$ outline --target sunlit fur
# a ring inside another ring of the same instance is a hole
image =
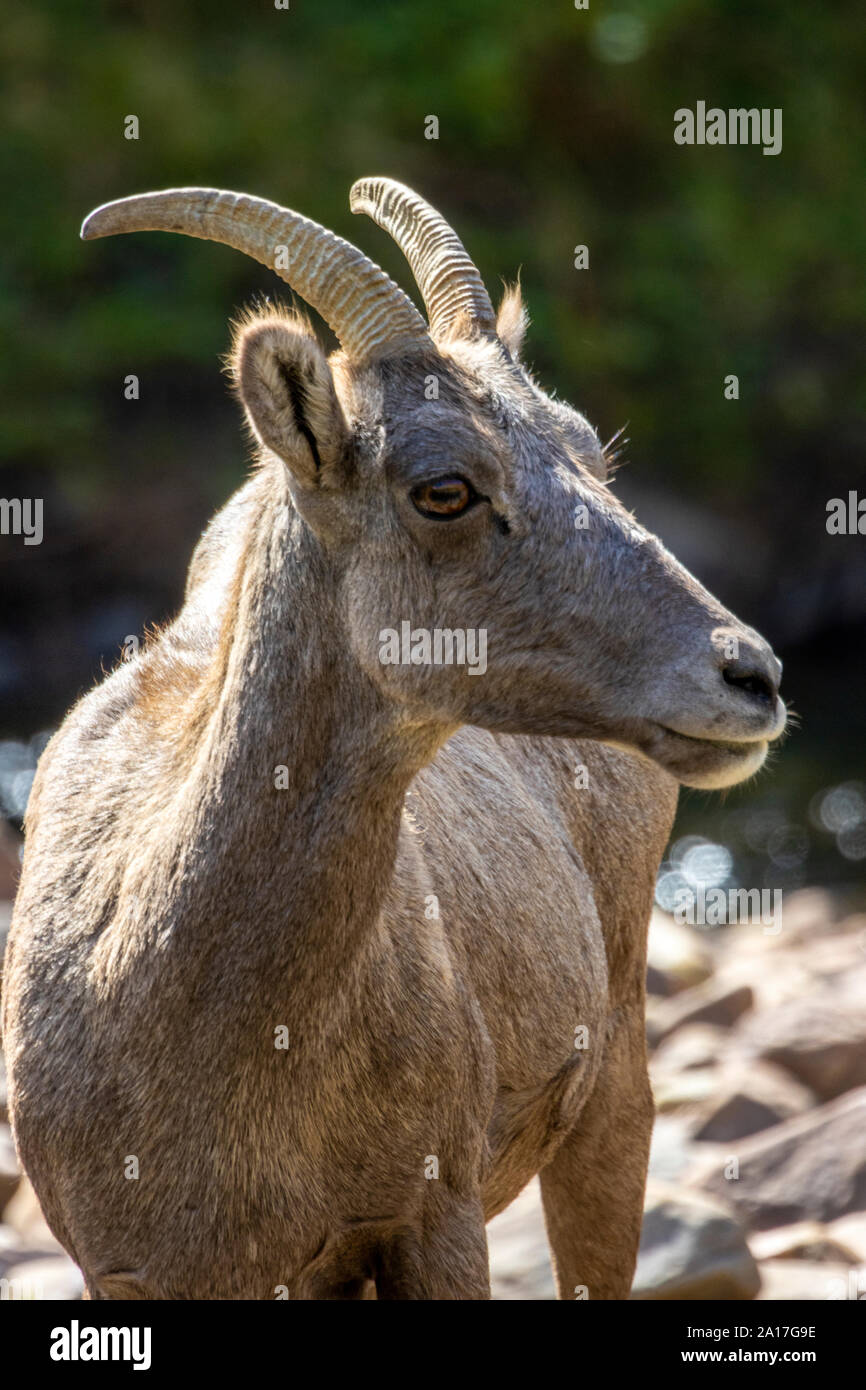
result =
[[[258,448],[258,468],[210,524],[194,553],[180,616],[75,706],[41,760],[27,816],[26,851],[6,963],[4,1022],[12,1119],[22,1160],[54,1231],[84,1271],[89,1297],[129,1299],[386,1298],[488,1298],[485,1225],[538,1171],[561,1297],[625,1298],[634,1269],[652,1115],[644,1046],[645,939],[655,875],[673,820],[678,784],[725,786],[752,772],[785,717],[723,681],[718,633],[737,637],[741,662],[773,671],[766,644],[729,614],[614,499],[599,438],[579,413],[548,399],[518,361],[526,314],[515,290],[504,302],[497,342],[462,327],[436,346],[358,367],[340,353],[327,360],[303,320],[278,310],[241,323],[231,366]],[[378,633],[407,619],[415,628],[486,628],[489,669],[381,664]],[[464,516],[440,525],[419,516],[409,494],[420,479],[460,473],[484,499]]]

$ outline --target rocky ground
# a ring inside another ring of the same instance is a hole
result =
[[[650,932],[648,1032],[652,1080],[658,1108],[639,1262],[632,1297],[638,1299],[776,1299],[810,1300],[866,1297],[866,915],[839,918],[831,898],[813,889],[785,897],[782,931],[766,934],[759,924],[709,929],[682,926],[657,911]],[[0,1297],[79,1298],[81,1276],[50,1234],[29,1183],[20,1176],[10,1136],[0,1061],[0,1275]],[[494,1298],[543,1301],[555,1295],[536,1181],[489,1228]],[[10,905],[0,901],[0,941],[8,924]],[[2,898],[4,845],[0,842],[0,894]]]
[[[683,927],[661,912],[654,913],[650,934],[647,1027],[652,1082],[658,1108],[639,1261],[632,1296],[637,1299],[837,1300],[866,1297],[866,914],[840,918],[831,897],[815,889],[785,895],[781,931],[766,934],[760,924],[715,928]],[[536,1182],[489,1227],[495,1298],[543,1299],[555,1296]]]

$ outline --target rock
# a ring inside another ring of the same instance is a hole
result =
[[[652,995],[672,996],[687,988],[701,983],[712,976],[713,966],[712,957],[695,930],[689,926],[677,923],[670,915],[656,908],[651,917],[648,940],[648,965],[647,988]]]
[[[697,1023],[684,1026],[668,1036],[659,1046],[652,1059],[652,1075],[680,1072],[715,1066],[721,1059],[723,1045],[728,1041],[728,1029],[704,1023]]]
[[[814,1221],[807,1221],[763,1232],[753,1233],[749,1240],[750,1250],[757,1261],[772,1260],[804,1260],[812,1262],[833,1262],[848,1266],[860,1264],[860,1257],[851,1247],[831,1234],[830,1228]]]
[[[637,1269],[631,1295],[632,1300],[744,1300],[753,1298],[760,1286],[760,1277],[740,1224],[724,1205],[652,1180],[648,1187]]]
[[[700,1102],[709,1102],[718,1089],[718,1076],[715,1069],[706,1067],[679,1072],[654,1075],[652,1081],[652,1087],[657,1113],[663,1114],[693,1106]]]
[[[755,1013],[775,1008],[789,1000],[803,998],[813,993],[816,987],[816,979],[809,966],[808,952],[798,951],[780,951],[773,955],[772,959],[759,967],[754,960],[734,962],[724,971],[724,981],[748,983],[752,986],[755,998],[754,1007]],[[748,1021],[744,1017],[741,1027]]]
[[[652,1059],[650,1071],[658,1112],[664,1113],[687,1106],[691,1137],[702,1142],[728,1142],[762,1130],[802,1112],[814,1103],[814,1095],[783,1070],[768,1063],[754,1060],[746,1068],[730,1055],[731,1034],[728,1030],[708,1024],[690,1024],[670,1034],[659,1046]]]
[[[4,1272],[6,1266],[17,1261],[20,1251],[24,1248],[24,1244],[18,1232],[8,1224],[0,1223],[0,1273]]]
[[[771,1260],[761,1265],[761,1290],[758,1296],[758,1301],[780,1301],[789,1302],[837,1300],[860,1297],[856,1290],[866,1293],[866,1284],[860,1281],[866,1270],[859,1271],[846,1265],[796,1259],[792,1260]]]
[[[2,987],[3,968],[4,964],[6,945],[11,922],[13,905],[11,901],[0,900],[0,987]]]
[[[858,999],[829,986],[807,997],[790,1000],[774,1009],[756,1013],[738,1033],[738,1044],[744,1055],[761,1057],[782,1067],[814,1091],[820,1100],[831,1100],[848,1091],[866,1084],[866,1010],[863,1006],[864,991]]]
[[[16,892],[21,869],[21,863],[19,855],[22,838],[13,828],[6,819],[0,816],[0,898],[11,905]]]
[[[688,1124],[678,1114],[657,1115],[654,1126],[650,1151],[649,1172],[651,1177],[660,1180],[673,1181],[689,1170],[694,1160],[695,1149],[691,1144]]]
[[[493,1300],[551,1300],[557,1298],[545,1230],[538,1179],[534,1178],[510,1206],[491,1220],[487,1227],[488,1244],[490,1253],[491,1288]]]
[[[831,1222],[827,1228],[828,1234],[831,1239],[840,1243],[843,1248],[851,1250],[855,1254],[857,1262],[866,1264],[866,1211],[852,1213]]]
[[[807,1219],[828,1222],[851,1212],[866,1210],[866,1086],[819,1108],[737,1143],[732,1150],[720,1149],[703,1163],[700,1159],[685,1181],[691,1185],[726,1199],[754,1229],[761,1230]],[[735,1159],[739,1176],[727,1178],[726,1174]]]
[[[657,1013],[663,1010],[667,1001],[660,1002],[652,996],[648,994],[646,1008],[645,1027],[646,1041],[648,1050],[651,1054],[656,1047],[662,1030],[663,1024],[657,1021]]]
[[[21,1179],[21,1171],[15,1151],[10,1128],[8,1124],[2,1123],[0,1127],[0,1213],[4,1209],[16,1190]]]
[[[656,996],[667,997],[677,992],[673,980],[648,962],[646,978],[646,988],[648,996]]]
[[[725,1067],[720,1074],[712,1073],[714,1084],[711,1094],[697,1106],[690,1116],[692,1138],[699,1142],[729,1143],[767,1129],[804,1112],[814,1103],[814,1095],[782,1069],[771,1064],[754,1061],[745,1069],[732,1064]]]
[[[805,888],[784,895],[782,921],[782,930],[779,935],[787,945],[800,944],[811,946],[818,937],[835,933],[837,929],[837,907],[831,894],[820,888]]]
[[[9,1268],[5,1276],[8,1282],[9,1297],[13,1299],[31,1299],[51,1301],[67,1301],[80,1299],[84,1288],[83,1278],[77,1266],[67,1256],[48,1256],[25,1260]]]
[[[777,956],[788,955],[795,956],[805,944],[811,950],[816,941],[825,936],[837,934],[842,930],[833,896],[821,889],[803,889],[783,894],[781,914],[771,922],[744,920],[713,928],[707,926],[702,929],[707,945],[712,948],[719,961],[750,959],[752,970],[760,960],[760,969],[768,968],[770,959],[775,964]]]
[[[46,1244],[36,1241],[26,1240],[9,1224],[0,1224],[0,1277],[6,1277],[9,1268],[30,1259],[49,1256],[53,1258],[62,1252],[52,1237]]]
[[[732,943],[730,956],[723,959],[715,976],[720,988],[730,989],[745,985],[751,987],[753,994],[753,1009],[756,1015],[763,1010],[773,1008],[791,999],[801,998],[812,993],[816,987],[816,976],[810,967],[811,955],[801,949],[792,950],[777,948],[770,957],[763,957],[743,951],[738,953],[737,945]],[[741,925],[728,930],[739,935],[752,929]]]
[[[47,1224],[34,1190],[26,1176],[21,1178],[15,1193],[2,1212],[3,1221],[13,1228],[24,1240],[28,1245],[49,1248],[53,1246],[56,1250],[62,1249]]]
[[[648,1015],[648,1023],[651,1028],[656,1046],[679,1029],[691,1024],[708,1023],[730,1028],[753,1004],[753,991],[748,984],[733,984],[712,979],[659,1003]]]
[[[827,938],[820,938],[808,949],[808,966],[813,975],[826,983],[841,978],[843,983],[850,982],[848,991],[853,992],[853,977],[856,973],[860,978],[857,984],[857,992],[862,992],[864,973],[866,966],[866,914],[846,918],[839,926],[837,934]]]

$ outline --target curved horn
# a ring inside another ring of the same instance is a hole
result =
[[[83,239],[144,230],[173,231],[229,245],[270,268],[305,299],[329,324],[351,360],[358,362],[413,343],[430,343],[425,323],[405,293],[360,250],[313,221],[273,203],[244,194],[201,188],[184,188],[143,194],[108,203],[92,212],[80,228]],[[285,268],[277,265],[278,248],[284,248]]]
[[[349,192],[352,212],[365,213],[392,236],[407,258],[427,308],[431,334],[434,338],[444,333],[459,315],[466,315],[486,333],[495,334],[496,318],[490,299],[480,275],[455,232],[438,212],[412,190],[391,179],[376,177],[358,180]]]

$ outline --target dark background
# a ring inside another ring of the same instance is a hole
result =
[[[404,259],[382,232],[348,212],[348,187],[360,175],[384,173],[412,184],[455,224],[494,294],[519,271],[533,321],[527,352],[542,382],[583,409],[605,438],[627,423],[627,461],[614,482],[619,495],[728,606],[768,636],[785,662],[784,691],[801,721],[767,772],[724,797],[685,793],[674,843],[679,863],[686,832],[730,848],[730,881],[774,888],[821,881],[852,892],[866,879],[866,790],[863,765],[866,536],[828,536],[826,501],[866,485],[864,462],[864,221],[866,18],[861,4],[799,0],[650,0],[575,8],[570,0],[291,1],[291,9],[169,0],[70,7],[58,1],[19,8],[3,21],[2,259],[0,496],[44,498],[44,544],[0,536],[0,809],[17,822],[45,732],[118,656],[122,639],[177,609],[188,555],[210,514],[246,476],[247,455],[239,418],[219,370],[231,315],[251,297],[280,291],[275,277],[224,247],[154,234],[81,244],[80,219],[103,200],[188,183],[243,189],[292,206],[357,242],[414,293]],[[701,100],[709,106],[783,108],[783,152],[768,158],[759,147],[676,147],[673,111]],[[589,245],[590,270],[574,270],[573,247]],[[124,376],[140,377],[140,400],[124,400]],[[739,376],[740,400],[724,399],[724,376]],[[140,139],[124,139],[124,117],[139,117]],[[426,116],[439,117],[439,140],[424,139]]]

